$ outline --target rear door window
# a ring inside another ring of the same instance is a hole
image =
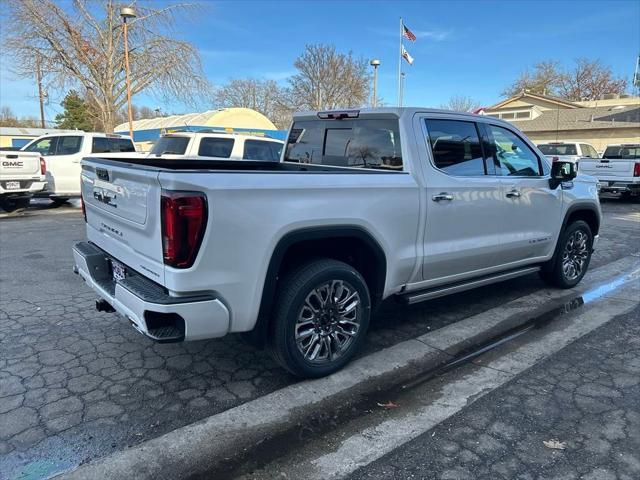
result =
[[[582,152],[582,156],[584,157],[591,158],[597,158],[598,156],[594,149],[589,145],[585,144],[580,144],[580,148]]]
[[[486,174],[485,161],[480,141],[480,137],[475,123],[466,121],[433,119],[427,119],[426,122],[430,144],[435,166],[448,174],[458,176],[478,176]]]
[[[175,136],[163,136],[158,139],[150,151],[151,154],[156,155],[168,154],[183,155],[186,151],[190,139],[189,137]]]
[[[278,161],[279,157],[271,146],[274,142],[255,140],[245,140],[244,146],[243,159],[250,160]]]
[[[201,139],[198,151],[198,155],[201,156],[225,158],[229,158],[233,149],[234,139],[228,138],[205,137]]]
[[[400,139],[397,119],[367,119],[345,120],[319,120],[294,122],[288,140],[286,147],[285,161],[358,168],[393,170],[401,171],[403,166]]]
[[[78,136],[62,136],[58,138],[55,156],[56,154],[61,156],[75,154],[79,152],[82,144],[82,137]]]

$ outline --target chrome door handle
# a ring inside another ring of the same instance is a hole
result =
[[[521,197],[521,193],[518,191],[514,189],[506,193],[506,196],[510,198],[517,198]]]
[[[451,201],[453,200],[454,196],[445,192],[442,192],[442,193],[432,196],[432,200],[436,202],[443,201],[441,200]]]

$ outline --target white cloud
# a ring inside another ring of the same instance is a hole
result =
[[[424,38],[438,42],[448,40],[452,36],[453,32],[450,30],[439,30],[433,29],[435,30],[412,30],[418,39]]]

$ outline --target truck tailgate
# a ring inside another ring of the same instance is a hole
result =
[[[87,231],[88,239],[121,263],[160,284],[164,283],[164,267],[161,240],[160,207],[161,188],[158,182],[158,170],[151,168],[130,168],[128,164],[89,159],[85,158],[82,163],[82,197],[85,205],[88,227]]]
[[[36,152],[22,152],[0,151],[0,176],[2,180],[21,179],[32,179],[41,175],[40,170],[40,154]]]
[[[629,178],[633,177],[634,167],[634,160],[614,159],[580,159],[580,171],[583,173],[594,176],[601,180],[614,180],[618,178]]]

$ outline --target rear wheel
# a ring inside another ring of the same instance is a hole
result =
[[[29,197],[25,198],[23,197],[17,198],[13,198],[10,197],[6,198],[0,198],[0,207],[7,212],[12,212],[18,209],[23,209],[28,207],[31,199]]]
[[[331,259],[321,259],[304,264],[285,276],[277,293],[275,314],[272,320],[269,344],[271,353],[280,364],[296,376],[310,378],[326,376],[340,369],[349,362],[361,347],[369,325],[370,309],[370,295],[365,281],[358,271],[346,263]]]
[[[545,266],[541,272],[541,276],[543,280],[552,285],[562,288],[571,288],[579,283],[586,273],[591,257],[592,252],[593,236],[590,228],[588,224],[581,219],[572,223],[562,232],[553,258],[549,264]]]

